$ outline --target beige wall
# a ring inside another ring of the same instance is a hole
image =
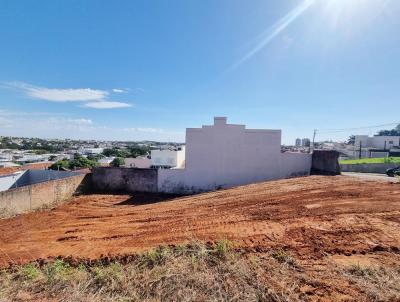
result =
[[[83,174],[57,180],[49,181],[0,192],[0,210],[8,213],[17,214],[24,213],[48,205],[61,202],[71,197],[75,193],[83,188],[81,187],[88,185],[87,175]]]

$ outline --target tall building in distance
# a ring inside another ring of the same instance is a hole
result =
[[[301,146],[304,147],[310,147],[310,139],[308,138],[303,138],[301,141]]]
[[[300,138],[296,138],[295,142],[295,146],[297,147],[301,147],[302,141]]]

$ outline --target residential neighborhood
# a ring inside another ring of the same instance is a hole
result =
[[[201,0],[102,1],[50,0],[0,0],[0,302],[373,302],[400,302],[400,118],[398,114],[400,86],[400,0]]]

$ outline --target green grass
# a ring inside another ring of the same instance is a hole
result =
[[[388,157],[386,158],[366,158],[351,160],[342,160],[338,163],[343,164],[360,164],[379,163],[393,163],[400,164],[400,157]]]

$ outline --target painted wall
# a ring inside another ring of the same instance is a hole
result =
[[[310,175],[310,168],[312,164],[312,155],[307,153],[291,152],[286,152],[281,154],[281,178],[287,178],[299,176]]]
[[[160,170],[158,177],[158,188],[160,192],[174,192],[178,190],[185,193],[211,190],[218,188],[224,188],[268,180],[309,174],[311,165],[311,155],[299,153],[281,153],[281,130],[273,130],[246,129],[244,125],[227,124],[226,118],[218,117],[214,119],[214,125],[200,128],[189,128],[186,132],[186,161],[184,169]]]
[[[158,188],[157,183],[157,169],[121,168],[123,167],[97,167],[92,170],[92,181],[94,190],[102,192],[157,192]]]
[[[81,174],[61,179],[48,181],[12,189],[6,191],[0,192],[0,211],[10,214],[10,215],[22,213],[37,209],[44,206],[62,202],[68,199],[77,193],[85,191],[90,187],[90,174]]]

